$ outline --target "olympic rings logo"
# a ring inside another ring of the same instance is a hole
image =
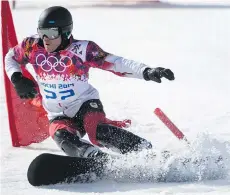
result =
[[[62,73],[60,72],[65,72],[67,68],[71,66],[72,64],[72,59],[68,56],[64,56],[59,59],[57,57],[53,56],[49,56],[48,58],[43,54],[39,54],[36,58],[36,65],[38,65],[42,70],[46,72],[50,72],[51,70],[55,70],[57,72]]]

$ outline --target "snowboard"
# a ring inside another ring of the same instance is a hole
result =
[[[36,157],[30,164],[27,173],[27,178],[30,184],[34,186],[38,186],[54,184],[63,183],[87,183],[102,179],[108,172],[108,165],[112,166],[116,165],[116,159],[123,158],[122,156],[118,157],[115,157],[108,155],[98,158],[89,158],[73,157],[53,154],[47,153],[43,153]],[[199,166],[211,160],[220,165],[223,160],[222,156],[214,157],[209,157],[199,159],[187,158],[177,159],[184,167],[190,163],[195,164],[193,165]],[[171,156],[170,153],[164,153],[164,159],[166,159],[161,162],[164,164],[169,160]],[[154,161],[155,156],[149,157]]]

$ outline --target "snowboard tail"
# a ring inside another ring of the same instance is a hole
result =
[[[27,177],[30,184],[34,186],[48,185],[52,184],[63,183],[70,183],[79,182],[81,183],[86,182],[90,182],[94,178],[100,178],[103,173],[105,163],[106,164],[105,159],[84,158],[65,156],[45,153],[36,157],[31,163],[28,169],[27,173]]]

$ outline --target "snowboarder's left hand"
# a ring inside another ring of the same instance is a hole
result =
[[[175,79],[174,74],[170,69],[162,68],[163,67],[159,67],[155,68],[147,68],[144,70],[143,75],[144,79],[148,81],[151,80],[156,82],[161,83],[161,78],[163,77],[169,80],[173,80]]]

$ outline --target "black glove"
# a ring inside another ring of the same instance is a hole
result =
[[[175,78],[174,79],[174,74],[170,69],[166,69],[161,67],[156,67],[158,68],[146,68],[143,73],[143,76],[146,81],[147,81],[151,80],[156,82],[161,83],[161,78],[164,77],[169,80],[174,80]]]
[[[37,94],[36,86],[35,83],[31,80],[23,76],[21,72],[16,72],[11,76],[11,80],[18,95],[21,99],[25,99],[34,98]]]

